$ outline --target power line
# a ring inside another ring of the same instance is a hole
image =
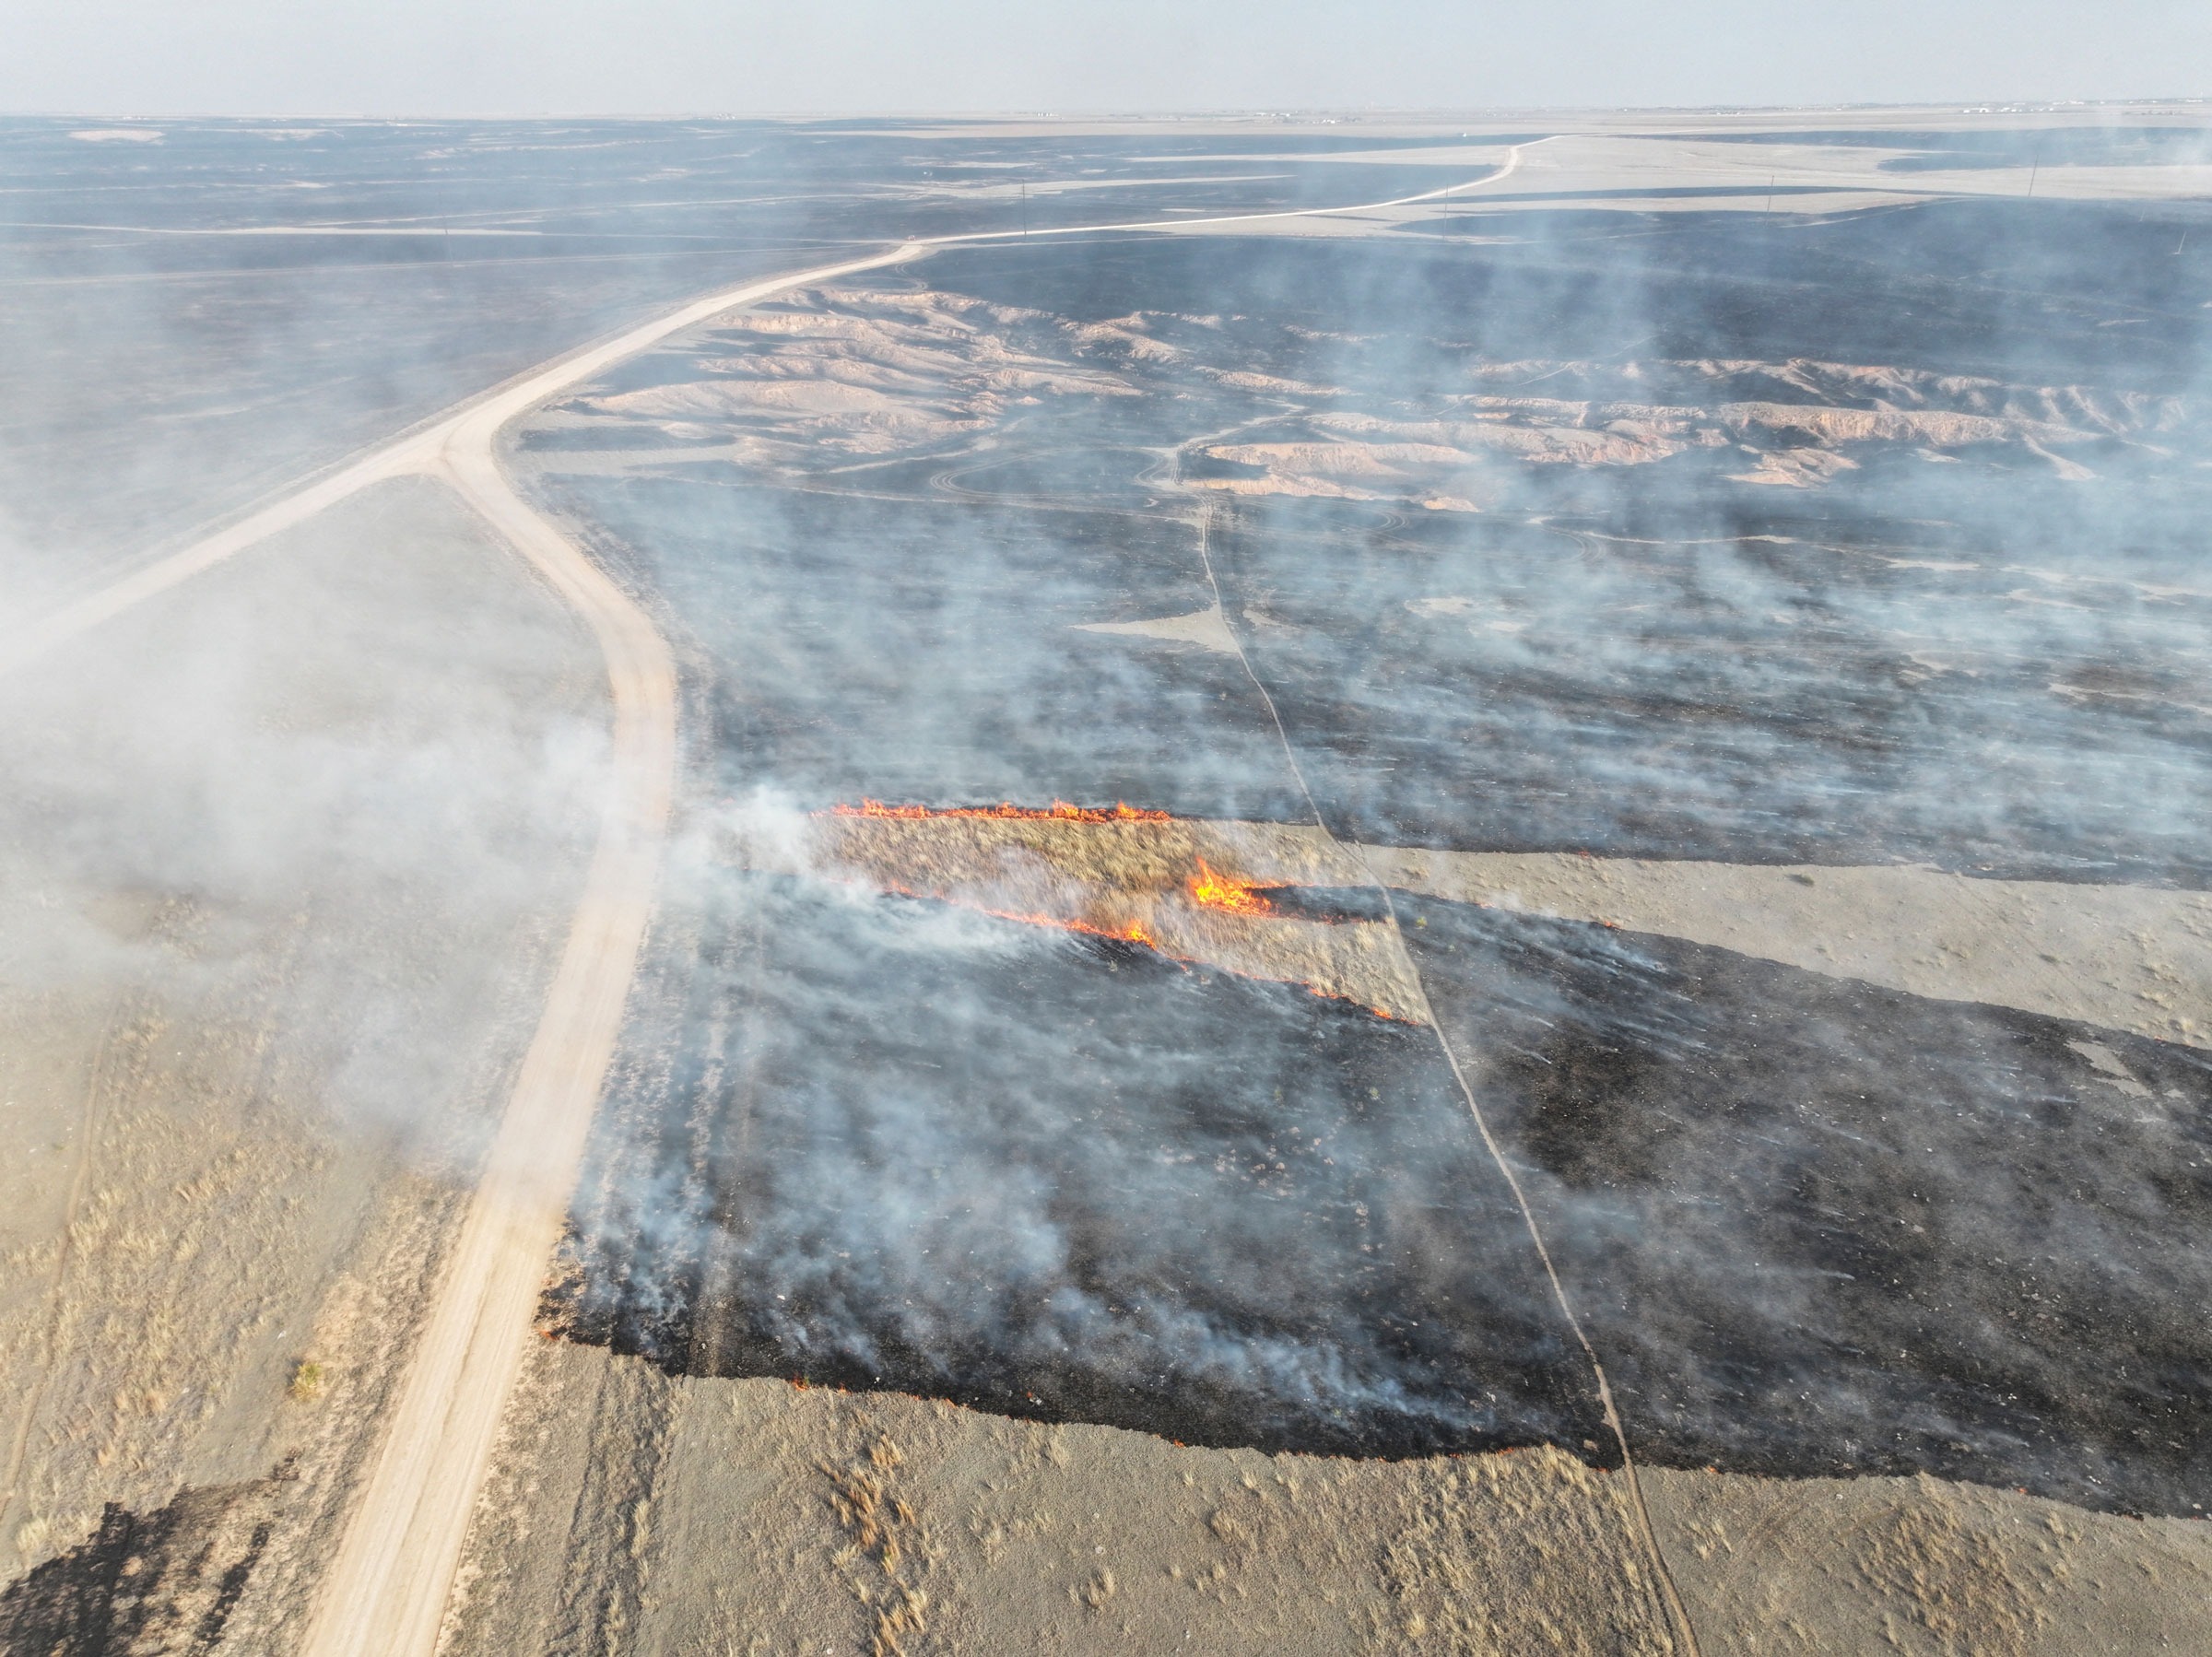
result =
[[[1349,850],[1381,899],[1418,1005],[1474,1122],[1477,1134],[1511,1193],[1567,1327],[1583,1350],[1593,1373],[1602,1416],[1619,1451],[1635,1522],[1655,1572],[1660,1599],[1680,1633],[1689,1657],[1701,1657],[1695,1627],[1681,1598],[1645,1504],[1623,1421],[1618,1411],[1604,1366],[1573,1308],[1528,1198],[1492,1130],[1457,1052],[1428,997],[1425,981],[1407,944],[1390,887],[1375,872],[1363,845],[1355,839],[1347,849],[1329,827],[1311,787],[1276,702],[1233,629],[1228,629],[1236,655],[1271,718],[1288,766],[1321,833],[1341,852]],[[1201,502],[1198,519],[1198,547],[1204,575],[1214,598],[1214,612],[1227,629],[1227,613],[1208,547],[1213,503]]]

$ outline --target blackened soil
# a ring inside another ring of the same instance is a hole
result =
[[[691,1374],[776,1377],[925,1393],[1016,1416],[1107,1422],[1192,1443],[1393,1456],[1551,1440],[1604,1461],[1586,1362],[1558,1316],[1522,1220],[1444,1069],[1433,1035],[1288,987],[1180,968],[1151,954],[906,900],[834,901],[756,878],[696,970],[665,983],[666,1039],[638,1049],[678,1053],[673,1072],[634,1075],[601,1136],[558,1314],[571,1332]]]
[[[1194,477],[1240,476],[1215,441],[1305,441],[1335,406],[1406,417],[1514,385],[1565,397],[1589,366],[1636,367],[1639,402],[1715,408],[1783,383],[1727,364],[1857,364],[1817,405],[1886,407],[1879,370],[2081,390],[2084,410],[2188,392],[2207,343],[2201,210],[1942,204],[1827,220],[1553,212],[1486,226],[1513,244],[1168,240],[950,253],[889,276],[1085,323],[1144,314],[1180,354],[1117,364],[1141,395],[1040,401],[977,443],[856,470],[565,477],[552,488],[661,598],[700,666],[720,792],[955,803],[1126,800],[1182,814],[1302,820],[1309,786],[1333,829],[1376,842],[1766,863],[1924,863],[1979,875],[2206,886],[2212,785],[2201,441],[2184,416],[2071,449],[2084,477],[2018,443],[1929,455],[1867,447],[1818,488],[1771,488],[1733,441],[1620,468],[1481,463],[1465,479],[1479,511],[1207,491],[1209,565],[1197,558]],[[737,879],[665,940],[656,1013],[601,1138],[560,1309],[574,1331],[692,1373],[799,1376],[1138,1427],[1184,1440],[1384,1453],[1601,1436],[1514,1215],[1427,1037],[1313,1000],[926,905],[833,900]],[[1407,911],[1434,996],[1475,1065],[1641,1442],[1662,1460],[1782,1474],[1930,1471],[2111,1508],[2182,1512],[2206,1498],[2206,1071],[2194,1054],[2044,1019],[1888,994],[1688,946],[1432,904]],[[1267,701],[1232,656],[1070,629],[1206,608],[1215,585]],[[1330,390],[1256,402],[1218,367]],[[1320,921],[1362,912],[1351,893],[1277,898]],[[675,348],[636,382],[701,370]]]
[[[2212,1499],[2212,1064],[2193,1050],[2003,1009],[1912,997],[1668,940],[1465,906],[1402,900],[1429,992],[1517,1165],[1640,1454],[1665,1462],[1782,1475],[1930,1472],[2112,1510],[2186,1514]]]
[[[1390,917],[1390,904],[1380,887],[1289,887],[1253,888],[1253,894],[1278,914],[1326,923],[1382,921]]]
[[[2212,611],[2196,579],[2204,470],[2163,436],[2079,449],[2091,476],[2064,477],[2035,454],[1968,452],[1939,466],[1912,453],[1877,454],[1805,492],[1747,481],[1747,457],[1733,443],[1631,467],[1481,466],[1469,481],[1479,515],[1281,496],[1214,499],[1212,553],[1228,615],[1288,725],[1308,781],[1336,829],[1373,842],[1767,863],[1918,862],[1997,877],[2211,885],[2212,721],[2196,688],[2212,670]],[[2100,204],[1935,203],[1823,221],[1739,214],[1495,214],[1477,227],[1496,243],[1443,250],[1386,241],[1194,241],[947,253],[926,267],[937,286],[1093,322],[1141,312],[1226,313],[1239,367],[1349,392],[1397,416],[1473,392],[1573,396],[1553,368],[1638,362],[1641,400],[1700,406],[1737,395],[1686,364],[1814,359],[2141,395],[2187,393],[2206,358],[2212,243],[2194,203],[2148,215]],[[1187,441],[1232,420],[1179,399],[1117,408],[1114,443],[1182,441],[1185,478],[1246,474]],[[1238,441],[1312,441],[1308,424],[1240,426]],[[1475,372],[1481,363],[1527,365],[1526,391]]]
[[[1162,647],[1074,630],[1075,624],[1186,613],[1211,603],[1185,516],[1111,511],[1047,513],[992,501],[877,499],[655,478],[565,478],[563,498],[606,529],[672,609],[670,624],[712,667],[710,714],[717,764],[732,793],[766,786],[813,807],[867,795],[896,801],[1137,803],[1190,816],[1295,819],[1300,801],[1272,726],[1236,660],[1190,646]]]
[[[1876,496],[1836,489],[1820,520],[1684,499],[1639,478],[1645,499],[1605,500],[1610,479],[1591,482],[1578,515],[1541,524],[1341,526],[1335,558],[1295,532],[1312,503],[1248,505],[1215,518],[1214,554],[1232,610],[1261,605],[1278,623],[1245,639],[1333,828],[1368,841],[1509,851],[1573,848],[1618,856],[1839,864],[1911,861],[1996,877],[2157,883],[2203,888],[2212,878],[2201,813],[2212,800],[2212,723],[2191,687],[2212,669],[2208,606],[2154,600],[2133,587],[2171,578],[2117,557],[2054,556],[2052,566],[2099,594],[2053,626],[2020,598],[2018,563],[2042,558],[2046,533],[2094,545],[2081,500],[2043,499],[2058,484],[2018,479],[2004,486],[2014,502],[2036,501],[2041,523],[1990,526],[2010,547],[1986,546],[1984,534],[1923,531],[1917,554],[1889,545],[1877,512],[1908,499],[1902,480]]]

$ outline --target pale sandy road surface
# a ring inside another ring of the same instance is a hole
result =
[[[592,628],[606,664],[614,709],[613,778],[587,879],[543,1014],[374,1464],[324,1584],[305,1650],[328,1652],[432,1650],[498,1421],[521,1361],[521,1348],[616,1042],[653,899],[676,764],[676,674],[669,650],[647,614],[555,526],[521,499],[500,471],[494,448],[501,429],[520,413],[682,327],[794,285],[851,274],[911,254],[903,248],[875,257],[794,274],[698,302],[527,380],[429,434],[436,448],[410,442],[390,457],[392,470],[426,468],[447,480]]]

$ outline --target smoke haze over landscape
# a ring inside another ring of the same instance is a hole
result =
[[[2074,1514],[2194,1520],[2208,1495],[2212,1180],[2212,600],[2202,535],[2211,479],[2212,138],[2198,109],[1041,123],[943,120],[1,120],[0,565],[7,1132],[37,1151],[7,1176],[9,1453],[0,1633],[41,1632],[123,1580],[119,1519],[220,1487],[253,1536],[241,1627],[298,1636],[340,1493],[366,1486],[401,1376],[536,1064],[549,989],[582,953],[605,870],[650,838],[641,934],[556,1257],[524,1263],[539,1327],[490,1463],[517,1487],[589,1406],[794,1381],[894,1414],[911,1394],[1009,1433],[1111,1427],[1183,1447],[1391,1463],[1534,1450],[1549,1468],[1849,1486],[1922,1475]],[[502,382],[755,277],[838,266],[742,304],[716,300],[487,431],[483,464],[607,592],[513,539],[460,437],[55,647],[53,623]],[[631,614],[668,655],[666,844],[620,817],[646,679],[614,635]],[[644,1509],[690,1474],[665,1436],[648,1456],[592,1440],[592,1500]],[[144,1303],[147,1333],[108,1338],[98,1308]],[[1059,1595],[1087,1616],[1122,1591],[1087,1578]]]

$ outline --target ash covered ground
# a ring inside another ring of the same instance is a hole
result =
[[[680,340],[544,417],[520,441],[551,499],[656,593],[697,668],[702,824],[877,797],[938,806],[1121,801],[1202,818],[1322,821],[1341,842],[1758,864],[1927,865],[1988,880],[2205,886],[2206,605],[2192,521],[2205,496],[2194,277],[2134,209],[1952,203],[1838,216],[1525,214],[1456,221],[1496,245],[1238,239],[941,253],[863,287],[807,293]],[[557,1310],[572,1332],[694,1374],[808,1377],[1215,1443],[1388,1455],[1542,1441],[1608,1461],[1583,1357],[1430,1028],[1039,928],[707,864],[664,948],[639,1062],[604,1130]],[[1598,924],[1399,899],[1412,960],[1531,1205],[1641,1454],[1662,1463],[1794,1475],[1926,1471],[2118,1510],[2188,1513],[2205,1499],[2206,1251],[2212,1092],[2200,1030],[2160,1042],[1965,999],[1933,1001]]]

